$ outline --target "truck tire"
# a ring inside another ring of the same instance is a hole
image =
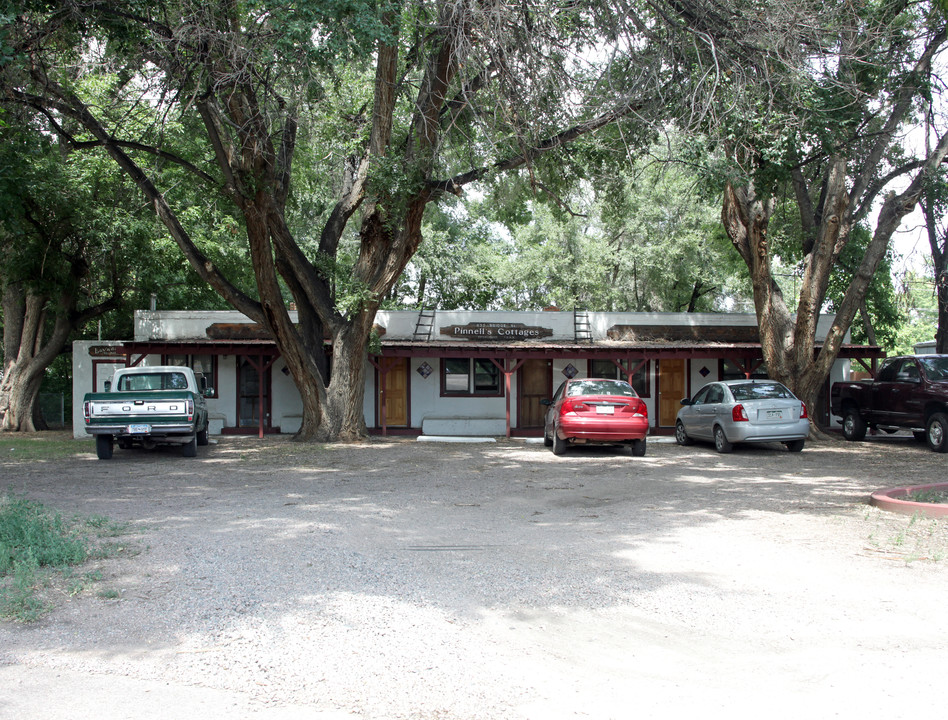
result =
[[[96,451],[98,459],[103,460],[111,459],[113,455],[113,439],[111,435],[96,435]]]
[[[929,447],[932,451],[943,453],[948,452],[948,416],[944,413],[934,413],[929,418],[926,424],[926,440]]]
[[[209,429],[206,424],[203,429],[198,431],[196,437],[196,441],[197,445],[202,446],[207,446],[209,443]]]
[[[866,434],[867,428],[866,424],[856,408],[846,408],[842,426],[844,437],[850,441],[860,441],[864,439]]]
[[[197,434],[191,437],[190,441],[186,443],[181,446],[182,450],[182,455],[185,457],[196,457],[197,453]]]

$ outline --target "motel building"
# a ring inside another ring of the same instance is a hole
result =
[[[372,434],[405,435],[541,437],[545,406],[541,405],[567,377],[627,378],[647,404],[652,434],[672,434],[681,398],[689,397],[709,381],[744,377],[765,377],[755,314],[560,311],[554,310],[526,312],[486,311],[379,311],[375,322],[381,339],[381,354],[366,357],[365,420]],[[87,391],[102,391],[116,368],[137,365],[187,365],[204,374],[213,393],[208,400],[211,434],[263,435],[273,433],[295,433],[301,425],[302,407],[298,392],[275,345],[265,330],[236,311],[136,311],[133,341],[76,341],[73,348],[73,426],[77,437],[83,437],[82,398]],[[884,354],[878,347],[845,344],[817,407],[810,414],[828,421],[829,384],[849,377],[850,358],[858,360],[867,370]],[[821,318],[817,337],[824,336],[832,318]]]

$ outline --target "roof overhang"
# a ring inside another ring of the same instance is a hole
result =
[[[514,342],[509,343],[460,341],[456,342],[396,340],[382,338],[380,355],[384,357],[470,358],[519,359],[544,358],[582,359],[591,357],[652,359],[673,358],[731,358],[754,359],[762,357],[761,343],[686,342],[676,341],[564,343]],[[127,356],[193,354],[279,356],[280,352],[272,340],[216,340],[198,338],[177,340],[130,341],[119,344]],[[881,359],[887,355],[877,346],[847,344],[841,347],[838,358]]]

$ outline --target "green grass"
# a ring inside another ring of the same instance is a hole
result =
[[[77,595],[103,578],[97,569],[77,575],[74,570],[90,561],[138,551],[134,543],[114,541],[118,537],[130,533],[129,524],[115,523],[102,517],[64,519],[60,514],[21,496],[9,493],[0,497],[0,618],[29,622],[37,619],[51,608],[50,594],[58,590],[69,596]]]
[[[76,455],[86,455],[94,451],[89,441],[78,441],[72,438],[70,434],[62,432],[46,432],[23,436],[17,436],[6,434],[0,440],[0,463],[29,461],[31,462],[66,458]]]

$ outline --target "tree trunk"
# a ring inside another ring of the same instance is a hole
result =
[[[808,293],[801,293],[801,302],[796,320],[792,317],[783,295],[773,276],[767,235],[770,218],[774,208],[773,198],[760,198],[751,183],[741,187],[728,184],[725,191],[722,218],[729,237],[747,265],[751,276],[762,354],[770,377],[787,385],[801,400],[811,412],[815,410],[822,385],[826,377],[814,361],[816,325],[822,300],[816,300],[827,281],[822,276],[805,273],[816,286]],[[828,273],[832,263],[823,262],[820,271]],[[825,229],[821,234],[825,238],[832,237]]]
[[[948,354],[948,276],[944,267],[940,272],[936,270],[937,286],[936,285],[938,306],[938,325],[936,331],[936,352],[940,354]]]
[[[9,367],[0,386],[0,416],[2,416],[2,430],[16,432],[33,432],[45,428],[42,422],[38,424],[35,420],[37,403],[45,368],[33,361],[26,361]]]
[[[70,329],[68,323],[59,318],[56,322],[47,342],[42,342],[45,328],[47,297],[25,292],[20,284],[5,287],[3,302],[4,324],[4,359],[3,378],[0,384],[0,429],[13,432],[22,431],[32,432],[43,428],[43,423],[34,421],[39,415],[37,400],[46,369],[65,344]]]

